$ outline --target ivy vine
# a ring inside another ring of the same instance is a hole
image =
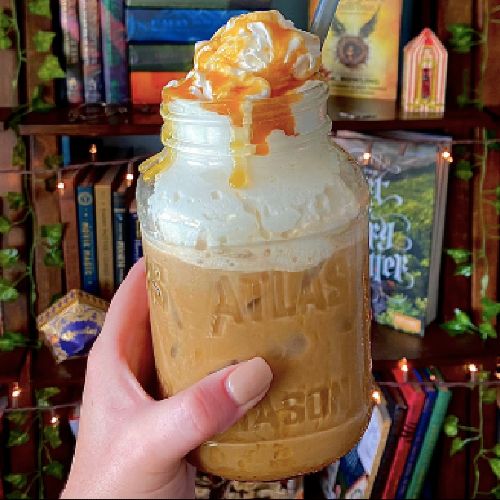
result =
[[[11,448],[23,445],[30,441],[30,433],[36,425],[38,433],[37,454],[37,468],[35,472],[15,473],[7,474],[2,478],[10,486],[12,491],[6,495],[6,499],[28,499],[33,486],[37,481],[38,487],[37,498],[44,498],[43,476],[52,476],[62,481],[64,475],[64,467],[62,463],[56,460],[52,459],[51,452],[61,446],[62,442],[60,435],[59,420],[49,424],[44,423],[43,415],[51,406],[50,399],[58,394],[61,390],[56,387],[48,387],[36,391],[36,398],[37,408],[30,423],[28,424],[29,415],[27,411],[20,410],[8,413],[6,417],[9,423],[7,442],[7,447]]]

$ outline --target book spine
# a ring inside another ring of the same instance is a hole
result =
[[[107,103],[117,104],[122,103],[128,100],[128,81],[126,37],[124,21],[124,6],[122,0],[101,0],[101,18],[103,70],[105,93],[105,98]]]
[[[451,391],[440,391],[436,401],[434,410],[432,414],[424,440],[416,463],[414,472],[408,487],[406,494],[406,498],[411,499],[416,499],[420,497],[427,472],[429,468],[433,454],[448,408],[451,397]]]
[[[182,45],[174,44],[149,45],[129,44],[129,66],[131,71],[156,72],[188,72],[193,66],[194,44],[186,44]]]
[[[81,53],[83,65],[84,95],[86,103],[97,103],[103,101],[102,70],[102,65],[100,35],[99,8],[97,0],[79,0],[79,7],[81,38]]]
[[[125,278],[127,261],[126,263],[126,219],[125,196],[123,193],[115,193],[113,195],[113,231],[114,253],[115,257],[114,262],[115,288],[118,288]]]
[[[187,43],[210,39],[214,33],[232,17],[249,12],[245,10],[227,10],[163,9],[126,9],[126,22],[128,42],[166,42]]]
[[[184,77],[187,74],[184,72],[130,72],[131,92],[131,99],[134,104],[157,104],[161,103],[163,87],[169,82],[173,80],[178,80]]]
[[[129,229],[130,247],[131,251],[130,254],[131,266],[137,262],[143,255],[142,239],[139,219],[136,211],[131,212],[129,214]]]
[[[63,41],[63,50],[65,58],[66,82],[66,94],[68,102],[72,104],[78,104],[84,101],[82,73],[80,54],[80,31],[77,0],[60,0],[60,18]]]
[[[108,184],[104,185],[95,185],[96,220],[97,248],[98,270],[98,275],[100,294],[103,299],[110,300],[114,292],[114,266],[113,243],[113,234],[111,196],[111,186]]]
[[[77,191],[78,219],[79,237],[80,260],[83,290],[92,294],[99,294],[97,265],[96,244],[95,221],[93,186],[78,186]]]
[[[411,448],[402,473],[398,486],[396,494],[396,499],[404,499],[410,481],[416,464],[431,416],[435,401],[435,392],[427,393],[422,412],[412,441]]]
[[[193,9],[227,9],[231,10],[235,9],[264,10],[270,9],[272,4],[271,0],[126,0],[126,7],[143,8],[170,8]]]

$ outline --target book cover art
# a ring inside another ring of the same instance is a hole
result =
[[[118,288],[125,278],[127,270],[127,257],[126,253],[127,231],[128,226],[127,221],[127,206],[128,196],[131,189],[130,182],[126,179],[125,172],[121,172],[120,175],[121,182],[113,193],[113,232],[114,254],[114,266],[115,288]]]
[[[260,10],[265,10],[271,8],[271,0],[125,0],[126,7],[143,8],[167,8],[190,9],[222,9],[226,10],[237,9]]]
[[[363,137],[355,134],[340,132],[334,140],[346,150],[361,164],[369,186],[371,197],[369,213],[369,261],[371,284],[372,311],[374,320],[380,324],[387,325],[404,332],[423,335],[427,318],[431,260],[432,238],[434,228],[437,191],[437,163],[439,159],[440,145],[432,142],[409,142],[402,140]]]
[[[98,0],[79,0],[79,11],[81,38],[81,54],[83,65],[84,95],[86,103],[96,103],[104,101],[101,48],[100,33],[100,12]]]
[[[406,498],[406,491],[410,482],[422,445],[433,411],[437,396],[437,392],[433,386],[424,386],[423,389],[425,396],[425,400],[412,443],[410,451],[400,480],[396,494],[396,499],[402,499]],[[423,383],[424,379],[417,369],[413,369],[412,371],[415,378],[418,382]]]
[[[322,63],[328,73],[331,94],[350,97],[395,100],[397,95],[399,38],[401,20],[402,0],[341,0],[322,50]]]
[[[132,103],[137,104],[160,104],[162,100],[162,91],[164,86],[169,82],[173,80],[180,80],[186,76],[186,72],[170,72],[138,71],[132,71],[130,74],[131,96]]]
[[[103,73],[104,81],[105,99],[107,103],[117,104],[126,102],[129,98],[128,79],[126,34],[124,22],[124,9],[123,0],[101,0],[101,17]]]
[[[126,9],[126,22],[128,42],[164,42],[187,43],[210,39],[219,28],[226,24],[231,17],[246,13],[248,10],[192,9]]]
[[[65,58],[66,86],[66,94],[68,102],[72,104],[78,104],[84,101],[82,72],[80,54],[80,31],[77,0],[60,0],[60,18],[63,41],[63,50]]]

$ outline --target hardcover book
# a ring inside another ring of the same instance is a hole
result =
[[[98,0],[79,0],[79,8],[81,39],[81,54],[83,66],[84,94],[86,103],[97,103],[104,101],[103,86],[103,81],[100,33],[100,12]]]
[[[397,387],[381,385],[381,390],[384,396],[391,421],[389,432],[378,470],[371,493],[371,498],[377,499],[381,498],[387,481],[394,457],[398,441],[402,433],[407,411],[407,405],[401,393]],[[395,381],[390,373],[379,373],[375,372],[374,375],[377,382],[384,381]]]
[[[101,0],[101,21],[103,73],[104,81],[105,99],[107,103],[117,104],[126,102],[129,98],[127,59],[127,52],[126,35],[124,21],[124,9],[123,0]]]
[[[448,175],[448,162],[442,158],[441,153],[452,145],[450,137],[400,132],[391,132],[377,138],[346,131],[338,131],[335,141],[352,155],[362,167],[370,189],[371,199],[369,215],[369,260],[371,284],[372,313],[375,321],[407,333],[423,335],[426,325],[436,317],[438,292]]]
[[[402,0],[366,0],[362,2],[355,0],[341,0],[322,50],[322,63],[328,73],[331,94],[336,95],[363,98],[395,100],[397,95],[399,38],[402,6]]]
[[[425,433],[425,435],[411,479],[406,492],[406,498],[411,499],[415,499],[420,498],[433,455],[448,409],[452,394],[448,388],[440,386],[438,382],[444,382],[442,375],[436,368],[430,368],[425,370],[425,378],[428,380],[434,379],[438,384],[436,388],[437,392],[437,396],[433,411]]]
[[[401,391],[408,407],[405,421],[403,431],[398,440],[391,469],[390,469],[386,484],[383,492],[381,498],[386,499],[391,499],[395,498],[399,482],[402,476],[407,459],[410,452],[412,443],[415,433],[422,411],[424,405],[425,397],[423,390],[417,385],[409,384],[404,384],[403,372],[399,368],[395,368],[392,372],[397,382],[401,384]],[[411,372],[409,374],[409,381],[417,382]]]
[[[82,287],[78,235],[78,221],[76,191],[76,187],[85,176],[88,170],[84,168],[82,169],[69,169],[62,172],[61,180],[64,184],[64,188],[60,194],[60,204],[61,222],[63,225],[63,241],[62,241],[64,261],[64,269],[66,285],[66,290],[79,289]]]
[[[60,0],[60,19],[63,41],[63,49],[65,60],[66,84],[66,94],[68,102],[72,104],[77,104],[82,103],[84,99],[82,74],[80,54],[80,29],[78,13],[78,5],[77,0]]]
[[[396,494],[396,499],[402,499],[406,498],[406,492],[415,468],[416,462],[420,452],[426,431],[427,431],[437,396],[437,392],[433,386],[424,386],[423,389],[425,395],[425,399],[421,415],[416,429],[414,438],[411,447],[398,487]],[[425,380],[415,368],[412,372],[416,380],[421,383]]]
[[[271,8],[271,0],[125,0],[125,6],[137,8],[167,8],[190,9],[217,9],[230,10],[237,9],[260,10],[265,10]]]
[[[130,267],[136,263],[143,255],[142,238],[140,223],[138,216],[136,199],[134,197],[130,202],[128,209],[128,220],[129,224],[128,235],[129,245]]]
[[[95,217],[94,188],[94,184],[99,175],[97,171],[92,171],[77,185],[77,202],[79,241],[80,261],[82,289],[90,294],[97,295],[99,291],[97,264],[96,234]]]
[[[112,194],[118,181],[119,166],[114,166],[107,169],[100,180],[94,185],[94,190],[96,213],[97,253],[98,265],[98,275],[100,295],[103,299],[110,300],[114,292],[114,254],[113,231]]]
[[[187,72],[153,72],[133,71],[130,73],[131,95],[131,99],[134,104],[159,104],[162,100],[162,90],[165,85],[172,80],[178,80],[184,78]]]
[[[192,9],[126,9],[126,22],[128,42],[165,42],[188,43],[210,39],[215,32],[228,21],[231,17],[248,12],[247,10],[231,10],[209,9],[200,10]]]
[[[152,72],[188,72],[193,68],[194,44],[149,44],[145,45],[137,44],[129,44],[129,66],[131,71]]]

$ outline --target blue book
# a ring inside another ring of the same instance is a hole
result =
[[[114,255],[114,269],[115,289],[118,288],[125,278],[127,269],[126,246],[126,231],[128,226],[126,221],[127,203],[127,198],[129,190],[128,182],[125,176],[125,172],[121,172],[121,182],[113,193],[112,201],[113,217],[113,233]]]
[[[129,220],[129,265],[130,267],[136,263],[143,255],[142,237],[141,235],[140,222],[138,217],[136,199],[134,198],[130,203],[128,216]]]
[[[98,294],[99,290],[98,281],[97,254],[96,245],[95,216],[94,192],[93,187],[97,177],[97,172],[90,172],[82,182],[76,187],[77,197],[78,227],[79,243],[79,248],[82,286],[83,290],[92,294]]]
[[[428,428],[438,393],[434,387],[428,386],[424,386],[425,400],[421,415],[419,420],[417,426],[411,447],[398,487],[396,494],[396,499],[404,499],[421,449],[424,438]],[[422,376],[415,368],[412,371],[417,382],[425,382]]]
[[[215,32],[226,23],[231,17],[246,13],[246,10],[186,9],[126,9],[126,17],[127,38],[129,42],[168,42],[187,43],[210,39]]]

